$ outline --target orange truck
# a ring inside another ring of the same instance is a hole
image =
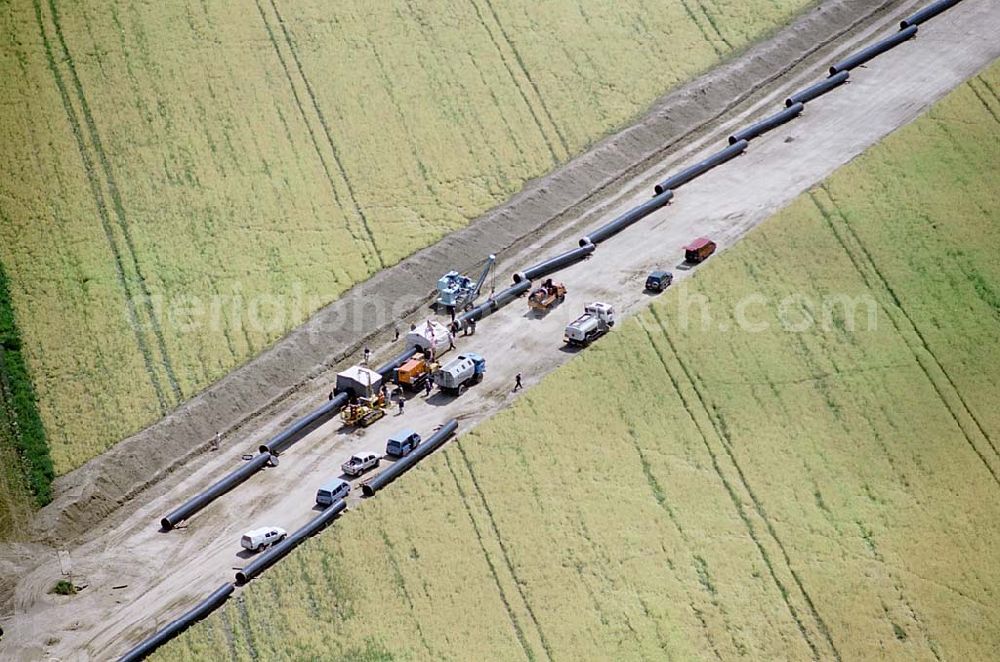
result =
[[[408,390],[416,392],[423,388],[436,368],[436,364],[430,361],[421,353],[417,353],[415,356],[409,359],[397,368],[395,372],[395,382],[400,386]]]

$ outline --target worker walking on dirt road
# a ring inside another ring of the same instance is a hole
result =
[[[371,352],[370,348],[366,346],[364,349],[364,364],[366,367],[369,363]]]
[[[515,385],[513,391],[515,392],[522,388],[522,377],[521,373],[517,373],[515,377]]]
[[[404,411],[405,401],[401,394],[398,400],[398,414],[396,415],[402,415]]]
[[[217,432],[213,441],[212,446],[212,450],[215,451],[219,449],[221,441],[221,432]]]
[[[424,387],[425,391],[425,397],[430,397],[430,396],[432,389],[432,382],[430,379],[426,379]]]

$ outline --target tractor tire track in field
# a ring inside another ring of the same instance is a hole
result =
[[[85,94],[84,89],[63,33],[55,0],[48,0],[51,16],[51,21],[79,101],[83,117],[90,135],[91,144],[103,172],[117,222],[125,244],[125,251],[139,287],[143,305],[161,357],[163,367],[176,403],[182,402],[182,393],[168,353],[163,333],[153,307],[151,294],[140,266],[117,182],[112,165],[104,149],[102,140]]]
[[[730,51],[733,49],[732,45],[726,37],[722,33],[714,17],[702,1],[696,0],[699,8],[711,27],[718,37],[726,46]]]
[[[750,499],[758,516],[762,521],[766,530],[780,551],[786,566],[801,594],[820,632],[826,641],[834,658],[839,662],[841,658],[826,624],[822,618],[799,576],[792,566],[790,558],[783,544],[735,457],[728,434],[713,417],[712,411],[693,376],[683,361],[655,307],[650,307],[650,312],[655,320],[676,362],[698,401],[697,405],[708,419],[713,431],[746,493]],[[788,598],[788,589],[779,577],[768,552],[758,536],[740,497],[723,472],[718,453],[711,447],[710,436],[696,415],[693,403],[684,394],[677,376],[672,373],[660,349],[654,342],[647,328],[643,325],[652,346],[689,416],[699,431],[714,468],[744,524],[799,631],[815,659],[820,659],[820,651],[805,625],[798,611]]]
[[[129,286],[120,249],[115,238],[110,217],[92,157],[88,150],[81,125],[65,82],[58,68],[57,61],[45,25],[45,21],[40,0],[33,0],[35,15],[44,49],[48,67],[53,76],[70,128],[75,140],[88,182],[114,262],[117,279],[124,292],[129,324],[133,331],[138,348],[143,358],[144,366],[158,402],[161,414],[166,414],[169,406],[166,395],[156,370],[152,351],[141,330],[143,326]]]
[[[385,546],[387,553],[387,559],[391,567],[394,581],[401,591],[405,600],[406,604],[414,619],[415,626],[420,638],[422,645],[430,657],[434,658],[434,653],[429,645],[425,635],[421,626],[421,620],[413,601],[412,597],[407,589],[405,579],[402,574],[397,560],[394,547],[387,534],[384,527],[380,522],[379,527],[379,533]]]
[[[498,32],[510,50],[518,68],[532,90],[533,103],[509,60],[509,56],[505,54],[500,42],[487,22],[478,0],[469,0],[472,7],[498,53],[514,85],[525,104],[550,152],[554,164],[558,164],[569,157],[570,151],[566,139],[556,124],[535,83],[528,73],[523,60],[511,41],[500,21],[498,15],[489,0],[484,0]],[[557,150],[550,136],[551,132],[555,134],[562,150]],[[535,108],[536,103],[547,120],[548,127],[542,120]]]
[[[707,31],[698,19],[687,0],[681,0],[681,4],[685,12],[691,21],[696,27],[701,34],[703,38],[715,52],[717,56],[721,57],[725,54],[723,51],[709,35]]]
[[[823,191],[841,221],[834,223],[834,215],[823,205],[815,191],[809,191],[810,198],[866,285],[874,292],[880,290],[886,293],[892,305],[883,307],[897,332],[909,347],[916,362],[921,368],[929,382],[961,431],[971,449],[976,453],[999,487],[1000,477],[984,453],[973,439],[974,435],[967,429],[968,425],[959,414],[946,396],[944,385],[934,378],[922,357],[926,355],[932,364],[943,377],[954,400],[958,401],[966,416],[971,419],[975,428],[995,455],[1000,458],[1000,453],[950,376],[929,346],[924,336],[903,306],[901,301],[877,265],[873,257],[841,211],[826,185],[822,185],[818,188]],[[904,333],[902,323],[896,316],[890,313],[890,309],[896,309],[912,333]],[[857,251],[850,250],[848,246],[848,234]],[[914,347],[913,337],[920,343]],[[837,225],[842,225],[844,229],[838,230]]]
[[[349,212],[347,206],[341,200],[334,177],[306,111],[285,57],[282,53],[260,0],[254,0],[269,40],[275,52],[276,56],[288,82],[293,99],[298,110],[332,193],[335,205],[345,212],[345,226],[355,245],[364,251],[363,259],[369,269],[375,270],[377,265],[370,262],[374,254],[375,262],[381,263],[380,257],[374,249],[374,238],[363,224],[363,231],[366,236],[361,236],[356,232],[354,224],[347,220],[346,216]]]
[[[485,560],[489,568],[498,592],[500,599],[504,606],[519,643],[527,659],[532,662],[536,659],[535,655],[525,636],[522,628],[515,614],[508,598],[500,582],[497,569],[485,545],[482,534],[474,516],[466,494],[453,467],[448,453],[444,453],[445,461],[455,483],[461,502],[469,517],[478,540]]]
[[[978,77],[968,81],[967,85],[986,110],[999,125],[1000,123],[1000,116],[989,104],[981,91],[976,88],[973,84],[973,80],[977,81],[984,85],[989,93],[991,93],[995,99],[1000,100],[982,77]]]
[[[659,507],[667,514],[668,518],[680,536],[688,551],[692,550],[692,541],[680,522],[675,511],[666,497],[666,492],[655,475],[644,451],[638,440],[634,431],[630,428],[629,437],[639,459],[643,474],[654,499]],[[706,639],[717,659],[723,659],[713,638],[710,629],[702,611],[695,604],[695,597],[690,591],[686,591],[691,608],[696,615],[702,627]],[[729,625],[728,620],[723,615],[723,621],[728,631]],[[652,345],[652,340],[644,326],[643,328]],[[692,561],[695,556],[692,552]]]
[[[471,462],[460,443],[456,443],[457,452],[461,457],[488,520],[490,527],[501,552],[506,567],[512,579],[515,587],[535,628],[536,633],[548,659],[553,660],[551,648],[531,605],[521,587],[521,581],[516,572],[492,511],[475,474]]]
[[[341,157],[329,125],[319,103],[312,85],[307,77],[291,35],[278,8],[275,0],[270,0],[270,4],[280,27],[292,58],[325,136],[333,159],[346,190],[353,210],[360,221],[366,235],[368,246],[373,253],[379,270],[385,267],[385,260],[377,243],[370,223],[360,203]],[[274,45],[275,41],[269,26],[267,31]],[[288,69],[282,60],[282,65],[288,75]],[[262,10],[261,17],[267,23]],[[288,83],[292,84],[291,76]],[[298,95],[295,102],[299,103]],[[303,106],[299,105],[301,111]]]

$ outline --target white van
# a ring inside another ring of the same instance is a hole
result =
[[[287,537],[287,533],[284,529],[277,527],[265,527],[246,532],[241,539],[241,546],[246,549],[251,551],[258,552],[265,548],[282,541]]]
[[[328,506],[341,499],[346,498],[350,491],[350,485],[347,481],[339,479],[333,479],[321,486],[317,492],[316,499],[317,504],[323,506]]]

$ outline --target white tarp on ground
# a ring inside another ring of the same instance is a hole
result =
[[[428,320],[416,324],[416,329],[409,332],[406,337],[407,347],[416,347],[423,351],[434,350],[435,355],[439,354],[450,346],[449,331],[444,325],[434,320]]]

